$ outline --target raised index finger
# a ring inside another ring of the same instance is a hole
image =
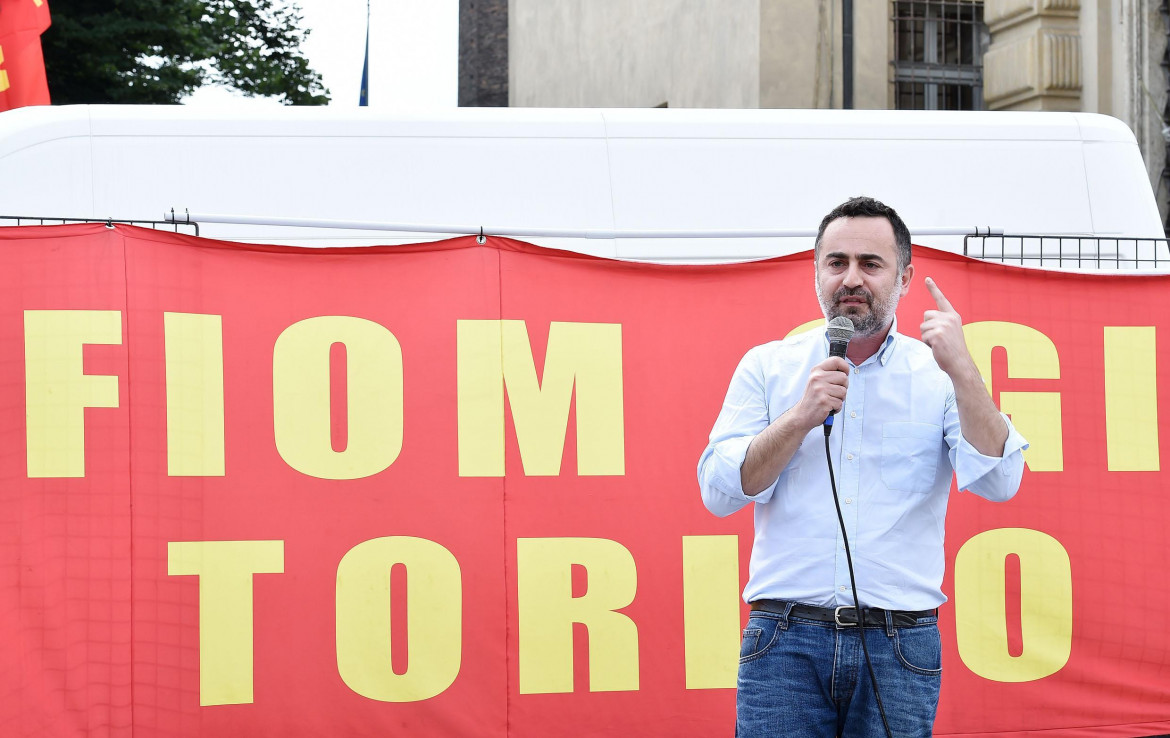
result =
[[[945,312],[956,312],[952,305],[938,287],[932,278],[928,277],[925,280],[925,284],[935,302],[938,309]]]

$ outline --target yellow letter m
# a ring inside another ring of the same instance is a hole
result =
[[[576,392],[577,472],[581,475],[624,475],[624,423],[621,324],[552,322],[550,328],[542,381],[538,378],[525,322],[517,320],[460,320],[457,327],[458,369],[458,431],[460,476],[505,476],[505,388],[526,476],[557,476],[560,472],[570,407]]]

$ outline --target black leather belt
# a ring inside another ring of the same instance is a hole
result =
[[[798,618],[831,623],[841,626],[858,626],[857,610],[852,606],[822,607],[776,600],[763,599],[752,601],[749,608],[754,611],[762,611],[783,615],[788,610],[788,616]],[[919,618],[937,617],[937,609],[918,611],[888,611],[878,608],[863,608],[864,627],[886,627],[886,612],[890,613],[895,627],[908,627],[918,625]]]

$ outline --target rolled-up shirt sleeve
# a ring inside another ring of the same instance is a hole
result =
[[[752,497],[745,495],[742,488],[741,469],[749,446],[756,436],[768,426],[769,420],[763,373],[759,361],[759,349],[753,349],[742,359],[733,376],[723,405],[698,464],[698,480],[704,505],[712,513],[722,517],[737,511],[751,502],[763,503],[772,497],[775,485]]]
[[[1024,464],[1023,452],[1029,445],[1025,438],[1015,429],[1007,415],[1000,413],[1008,431],[1002,456],[988,456],[981,453],[965,439],[961,431],[953,390],[948,395],[945,416],[945,430],[951,464],[955,472],[957,486],[960,491],[969,491],[991,501],[1004,501],[1013,497],[1020,486]]]

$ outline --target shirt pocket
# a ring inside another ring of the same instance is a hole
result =
[[[907,492],[926,493],[930,491],[935,481],[943,436],[941,426],[927,423],[907,422],[891,422],[883,424],[881,454],[881,478],[886,487],[892,490]]]

